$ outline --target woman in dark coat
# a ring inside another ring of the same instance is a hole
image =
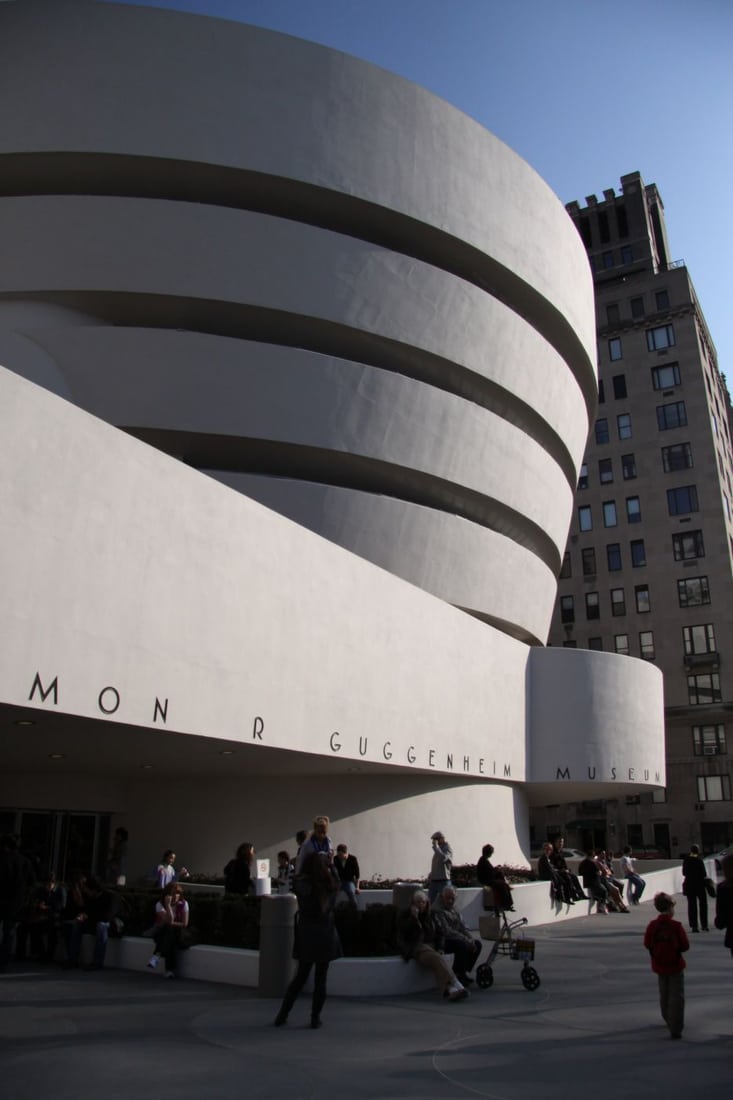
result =
[[[717,885],[715,925],[717,929],[726,929],[725,946],[733,953],[733,854],[724,857],[721,864],[724,877],[724,881]]]
[[[687,899],[689,925],[692,932],[697,933],[701,926],[703,931],[708,931],[708,911],[706,885],[706,870],[697,845],[692,845],[689,854],[684,858],[682,867],[683,879],[682,890]],[[698,906],[700,921],[698,925]]]
[[[320,1014],[327,995],[327,973],[330,962],[343,954],[335,923],[333,910],[340,883],[333,871],[327,854],[313,853],[308,855],[302,865],[297,888],[298,904],[293,955],[299,964],[295,975],[287,989],[280,1009],[274,1021],[275,1026],[282,1026],[315,964],[315,974],[311,1013],[311,1028],[320,1028],[322,1024]]]
[[[492,888],[497,906],[503,910],[513,911],[513,903],[511,887],[506,881],[502,871],[492,865],[490,859],[494,852],[492,844],[485,844],[482,849],[482,854],[476,866],[476,876],[480,884]]]
[[[235,858],[229,861],[224,869],[225,885],[225,894],[248,894],[252,886],[251,866],[254,859],[255,852],[253,843],[244,842],[238,847]]]

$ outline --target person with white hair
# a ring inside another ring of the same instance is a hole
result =
[[[456,1001],[467,997],[468,993],[453,971],[440,951],[443,945],[443,938],[439,928],[431,912],[428,894],[423,890],[416,890],[412,897],[410,907],[397,915],[397,936],[399,949],[405,961],[414,959],[418,965],[432,972],[438,986],[449,1000]]]

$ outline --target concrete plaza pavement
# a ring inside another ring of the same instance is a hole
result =
[[[7,1100],[35,1100],[43,1094],[62,1100],[91,1095],[102,1100],[241,1098],[272,1100],[323,1100],[324,1095],[385,1100],[457,1100],[471,1095],[499,1100],[664,1097],[707,1087],[729,1089],[733,1073],[733,960],[718,930],[692,936],[688,958],[686,1027],[682,1042],[671,1041],[659,1015],[656,981],[640,939],[654,908],[644,903],[628,915],[586,916],[570,922],[526,930],[536,938],[540,989],[528,993],[520,983],[520,962],[498,958],[493,988],[475,991],[465,1002],[450,1004],[434,992],[398,997],[328,999],[320,1032],[309,1029],[309,1000],[302,996],[284,1029],[271,1026],[278,1004],[249,990],[203,982],[157,980],[153,974],[108,970],[90,973],[17,965],[0,977],[0,1042],[2,1046],[2,1091]],[[684,899],[678,898],[678,917],[684,914]]]

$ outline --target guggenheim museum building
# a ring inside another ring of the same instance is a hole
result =
[[[25,847],[63,874],[72,866],[102,866],[113,829],[129,829],[129,875],[145,872],[169,846],[192,871],[216,872],[244,839],[271,858],[319,813],[332,817],[331,835],[359,855],[364,877],[425,874],[434,829],[447,834],[457,863],[474,862],[490,841],[502,863],[527,860],[530,805],[622,796],[665,782],[661,674],[648,663],[615,654],[545,646],[580,465],[597,398],[593,288],[584,248],[562,204],[525,162],[479,124],[417,85],[347,55],[267,30],[211,18],[89,0],[12,0],[0,6],[0,831],[20,832]]]

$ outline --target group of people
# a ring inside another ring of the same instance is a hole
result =
[[[559,836],[543,845],[537,868],[539,878],[550,882],[553,899],[570,906],[582,900],[596,901],[596,913],[620,912],[626,913],[630,912],[629,905],[638,905],[646,885],[644,880],[637,872],[631,846],[625,846],[621,859],[621,879],[616,876],[610,854],[602,849],[589,848],[578,867],[578,876],[570,870],[563,855],[565,840],[563,836]],[[624,901],[624,887],[627,891]]]
[[[443,832],[439,830],[431,835],[432,853],[427,890],[414,890],[408,907],[398,913],[396,929],[399,949],[405,961],[412,960],[433,974],[438,987],[449,1001],[458,1001],[468,996],[467,986],[473,982],[470,975],[481,953],[481,941],[473,937],[456,906],[456,891],[452,884],[453,851]],[[341,844],[335,857],[328,833],[328,817],[315,818],[312,834],[301,843],[297,860],[294,887],[298,902],[293,954],[298,963],[296,974],[289,985],[274,1023],[278,1028],[284,1025],[311,971],[315,966],[314,989],[311,1007],[311,1028],[322,1027],[321,1013],[327,992],[327,973],[330,962],[342,955],[342,949],[335,923],[334,910],[337,897],[343,886],[342,872],[334,869],[340,854],[346,870],[348,857],[346,846]],[[490,862],[495,848],[487,843],[475,868],[479,883],[492,890],[492,906],[504,909],[513,909],[511,888],[500,869]],[[445,956],[453,954],[452,968]],[[354,874],[358,880],[358,863]]]

